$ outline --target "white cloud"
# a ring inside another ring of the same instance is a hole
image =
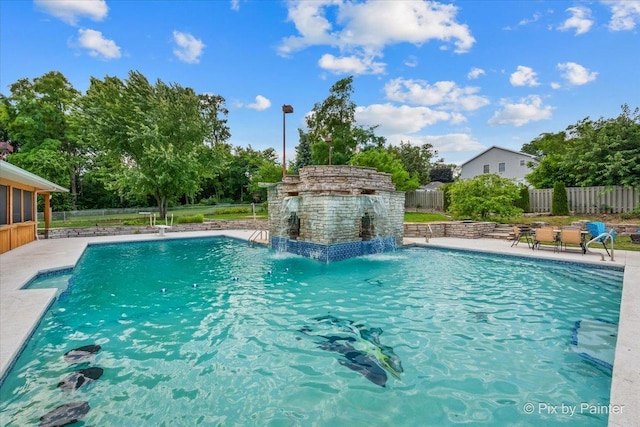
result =
[[[231,7],[230,5],[231,10],[238,11],[240,10],[240,7],[239,0],[231,0]]]
[[[418,58],[413,55],[411,55],[404,61],[404,65],[412,68],[415,67],[419,64]]]
[[[568,62],[566,63],[558,63],[557,68],[561,71],[563,71],[562,77],[566,79],[569,84],[576,86],[583,85],[595,80],[598,74],[597,72],[591,72],[586,68],[576,63],[572,62]]]
[[[89,29],[80,29],[78,39],[79,45],[89,51],[89,55],[96,57],[101,57],[105,59],[116,59],[121,57],[120,47],[118,47],[114,41],[104,38],[101,32]]]
[[[453,133],[451,134],[437,135],[393,134],[384,136],[391,145],[399,145],[400,142],[407,142],[414,146],[421,146],[425,144],[431,144],[439,156],[444,153],[475,151],[486,148],[470,135],[465,133]]]
[[[373,104],[366,107],[356,107],[355,116],[358,123],[367,126],[374,126],[379,125],[379,129],[380,133],[385,134],[404,132],[410,133],[417,132],[426,127],[439,122],[451,120],[453,116],[449,113],[432,109],[427,107],[395,106],[389,103],[384,104]]]
[[[378,74],[383,73],[386,64],[379,62],[375,62],[373,57],[366,58],[364,57],[352,56],[336,57],[330,54],[324,54],[318,62],[319,66],[324,69],[336,74]]]
[[[86,16],[95,21],[101,21],[107,16],[108,10],[105,0],[34,0],[36,6],[45,12],[71,25],[75,25],[80,17]]]
[[[538,121],[551,118],[553,107],[549,106],[544,106],[541,98],[536,95],[531,95],[526,98],[521,99],[519,103],[509,103],[506,99],[501,100],[502,109],[495,112],[491,119],[489,119],[488,124],[493,125],[512,125],[518,127],[532,121]]]
[[[485,148],[481,143],[474,139],[471,135],[464,133],[455,133],[453,134],[449,134],[434,136],[426,136],[421,138],[421,140],[432,145],[437,150],[439,154],[446,152],[461,152],[477,150]]]
[[[552,89],[556,90],[561,88],[562,87],[560,83],[554,82],[553,81],[550,85]]]
[[[566,9],[571,15],[562,25],[558,27],[559,30],[564,31],[575,29],[575,35],[578,35],[586,33],[590,30],[594,22],[591,16],[591,10],[585,7],[577,6]]]
[[[265,97],[261,95],[257,95],[255,98],[255,102],[247,105],[247,108],[253,109],[258,111],[262,111],[268,109],[271,105],[271,101]]]
[[[192,35],[188,33],[184,33],[177,31],[173,32],[174,41],[178,46],[172,51],[180,60],[186,63],[194,64],[199,63],[201,56],[206,45],[201,40],[197,39]]]
[[[454,81],[439,81],[432,85],[425,81],[419,80],[397,78],[390,81],[384,87],[385,94],[387,99],[398,102],[409,103],[416,105],[433,106],[438,105],[445,108],[473,111],[489,104],[490,103],[487,98],[477,95],[479,88],[475,87],[458,87]]]
[[[421,45],[433,40],[441,42],[448,46],[452,45],[456,53],[466,52],[476,43],[467,25],[456,22],[458,7],[433,2],[378,1],[364,2],[354,2],[343,0],[321,0],[315,1],[293,0],[288,3],[288,20],[295,24],[298,35],[284,38],[278,50],[281,55],[286,56],[310,46],[328,46],[338,49],[345,58],[362,57],[365,64],[386,65],[381,63],[373,62],[373,58],[382,57],[384,48],[392,44],[407,43]],[[327,16],[336,17],[332,23]],[[365,67],[366,72],[371,73],[370,69]]]
[[[610,30],[615,31],[634,30],[637,24],[640,24],[640,1],[635,0],[619,1],[608,0],[603,2],[603,3],[611,6],[612,16],[608,26]]]
[[[507,25],[509,26],[504,27],[504,30],[510,31],[518,29],[516,28],[526,26],[532,23],[538,22],[543,15],[539,12],[535,12],[531,18],[525,18],[519,21],[517,25],[515,26]]]
[[[481,75],[485,75],[486,74],[484,70],[476,67],[473,67],[470,71],[467,76],[468,79],[478,79]]]
[[[524,66],[518,66],[516,71],[510,75],[510,83],[514,86],[531,86],[529,87],[540,85],[536,79],[537,75],[532,68]]]

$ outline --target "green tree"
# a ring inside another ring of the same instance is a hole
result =
[[[204,168],[198,157],[206,141],[216,140],[216,135],[225,135],[224,126],[216,121],[210,104],[191,89],[175,84],[166,84],[159,79],[154,86],[139,72],[131,71],[125,81],[115,77],[106,77],[103,81],[93,78],[82,104],[82,125],[89,130],[87,136],[94,145],[107,151],[111,157],[120,159],[120,170],[114,169],[113,183],[123,195],[131,194],[137,197],[149,195],[155,198],[161,217],[165,218],[169,202],[185,195],[193,198],[200,188]]]
[[[56,183],[70,188],[71,194],[58,194],[52,198],[55,209],[66,208],[75,209],[77,205],[78,187],[82,171],[86,169],[88,150],[80,136],[76,121],[77,111],[76,105],[80,94],[60,72],[52,71],[31,80],[22,78],[9,86],[11,94],[2,98],[2,128],[14,146],[15,154],[11,156],[11,162]],[[40,162],[57,165],[59,169],[53,172],[47,166],[39,167]]]
[[[552,188],[556,181],[566,179],[562,163],[568,148],[572,141],[567,139],[566,131],[557,133],[546,133],[541,135],[531,142],[522,146],[522,152],[536,156],[539,160],[539,164],[530,163],[529,165],[534,170],[526,176],[527,181],[536,188]]]
[[[307,129],[306,138],[311,147],[313,164],[328,164],[331,153],[331,163],[335,165],[347,164],[349,160],[359,149],[378,148],[383,147],[385,143],[385,138],[375,135],[376,126],[370,127],[357,126],[355,119],[356,104],[350,99],[353,92],[353,75],[335,83],[330,89],[330,95],[321,103],[316,103],[311,112],[306,118]],[[301,140],[303,132],[301,131]]]
[[[437,182],[448,183],[454,182],[454,171],[457,165],[447,165],[441,162],[433,164],[429,172],[430,182],[439,181]]]
[[[378,148],[374,148],[359,153],[352,157],[348,164],[359,166],[364,166],[376,168],[380,172],[389,173],[398,191],[410,191],[419,187],[418,176],[411,176],[404,168],[403,164],[394,152],[387,150]]]
[[[623,105],[621,114],[617,118],[609,119],[600,119],[595,122],[585,119],[568,129],[575,142],[569,148],[562,164],[563,169],[567,170],[570,179],[567,185],[574,186],[606,186],[619,185],[634,188],[640,187],[640,109],[636,108],[633,113],[627,105]]]
[[[518,184],[519,192],[519,198],[515,201],[515,206],[519,208],[524,212],[530,212],[530,200],[529,189],[526,185]]]
[[[565,185],[561,181],[554,184],[552,200],[551,214],[556,216],[567,215],[569,214],[568,199],[567,193]]]
[[[299,135],[299,143],[296,147],[296,158],[294,164],[293,171],[296,175],[301,168],[313,164],[312,157],[312,152],[311,145],[309,139],[308,134],[304,133],[301,129],[298,129]]]
[[[221,177],[223,184],[223,191],[226,197],[233,200],[238,200],[242,202],[253,199],[249,196],[252,191],[250,187],[253,177],[257,175],[256,182],[256,186],[259,179],[264,179],[260,177],[259,170],[266,163],[274,165],[277,157],[274,148],[269,148],[261,151],[253,149],[250,144],[247,148],[238,146],[234,148],[233,155],[230,160],[229,166]],[[282,169],[280,165],[279,170],[280,170],[278,182],[282,177]]]
[[[430,176],[431,162],[433,157],[437,156],[437,151],[434,150],[432,144],[424,144],[421,146],[417,146],[413,145],[409,142],[405,142],[401,141],[399,146],[390,148],[396,153],[403,164],[406,171],[413,175],[417,176],[420,184],[422,185],[430,183]]]
[[[521,151],[538,156],[540,162],[527,177],[527,181],[537,188],[552,188],[556,182],[562,182],[571,187],[594,186],[608,186],[619,185],[633,188],[640,186],[640,111],[637,107],[633,112],[627,105],[623,105],[621,114],[617,118],[611,119],[600,118],[596,121],[586,118],[568,127],[565,132],[554,134],[544,134],[522,147]]]
[[[515,202],[519,197],[519,189],[513,180],[503,178],[496,174],[482,174],[468,180],[461,180],[451,184],[449,189],[450,201],[449,210],[454,216],[461,218],[482,219],[492,216],[496,216],[509,218],[522,213],[522,209],[516,207]]]

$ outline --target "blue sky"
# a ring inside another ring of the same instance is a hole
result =
[[[7,96],[9,85],[21,78],[35,78],[49,71],[61,71],[78,91],[87,91],[91,76],[102,79],[106,76],[126,77],[130,69],[142,72],[147,78],[192,87],[196,92],[220,95],[226,99],[233,145],[275,149],[282,158],[282,104],[292,104],[295,113],[286,115],[287,161],[294,158],[299,128],[305,129],[304,115],[329,95],[329,88],[338,80],[353,74],[357,124],[379,126],[376,132],[392,143],[432,144],[446,163],[462,163],[492,145],[517,150],[544,132],[559,132],[583,118],[617,117],[626,102],[633,108],[640,106],[640,0],[548,1],[468,0],[451,2],[386,0],[366,1],[325,0],[309,1],[210,1],[36,0],[0,2],[0,91]]]

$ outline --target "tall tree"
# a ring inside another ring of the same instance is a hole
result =
[[[537,188],[552,188],[555,182],[563,182],[569,187],[584,186],[607,186],[618,185],[630,187],[640,187],[640,111],[637,107],[633,112],[627,105],[623,105],[621,114],[617,118],[593,120],[586,118],[568,127],[566,131],[555,134],[543,134],[535,140],[523,146],[522,151],[539,156],[540,162],[531,174],[527,175],[527,180]]]
[[[11,94],[3,99],[4,121],[3,128],[14,146],[16,153],[9,158],[11,162],[61,185],[68,186],[71,191],[70,205],[63,208],[76,209],[78,192],[77,188],[80,175],[86,164],[87,152],[84,143],[79,137],[74,118],[77,113],[76,104],[80,94],[60,72],[52,71],[31,80],[24,78],[10,85]],[[69,195],[54,195],[53,202],[56,207],[60,208],[69,201]],[[57,164],[63,173],[58,170],[54,172],[44,164]]]
[[[433,157],[437,156],[437,151],[434,150],[432,144],[424,144],[420,146],[413,145],[409,142],[401,141],[398,147],[392,147],[392,150],[397,153],[404,166],[405,170],[411,174],[417,176],[420,184],[428,184],[430,181],[430,176],[431,162]]]
[[[177,84],[166,84],[159,79],[154,86],[140,72],[132,71],[124,81],[116,77],[107,77],[102,81],[93,77],[83,103],[83,125],[90,130],[87,138],[120,160],[120,173],[114,177],[115,184],[122,194],[132,194],[138,196],[149,195],[155,197],[161,217],[165,217],[169,203],[184,195],[194,197],[200,187],[200,177],[204,170],[198,156],[200,148],[208,141],[216,140],[216,135],[226,135],[225,125],[218,122],[213,112],[220,113],[221,98],[214,102],[216,109],[190,88],[185,88]]]
[[[312,149],[312,158],[313,164],[328,164],[331,156],[331,163],[336,165],[347,164],[350,158],[359,150],[370,148],[382,148],[385,143],[384,137],[376,136],[375,132],[376,126],[369,127],[357,126],[355,118],[356,104],[350,99],[353,92],[353,75],[336,82],[330,89],[330,94],[323,102],[315,104],[311,112],[306,119],[307,128],[306,137]]]
[[[296,158],[294,164],[293,171],[296,175],[300,169],[304,167],[312,164],[312,152],[311,145],[309,140],[309,136],[300,129],[298,129],[299,135],[299,143],[296,147]]]

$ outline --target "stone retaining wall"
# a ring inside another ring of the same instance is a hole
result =
[[[100,227],[81,227],[53,228],[49,230],[47,237],[53,239],[58,238],[81,237],[89,237],[115,235],[142,234],[158,233],[159,230],[150,226],[104,226]],[[171,228],[166,229],[166,233],[196,231],[221,230],[254,230],[267,228],[267,220],[214,220],[200,223],[174,224]]]
[[[497,224],[492,222],[476,222],[452,221],[450,222],[414,223],[404,223],[404,237],[418,237],[418,238],[427,236],[432,237],[451,237],[475,239],[481,238],[486,234],[494,231]]]

